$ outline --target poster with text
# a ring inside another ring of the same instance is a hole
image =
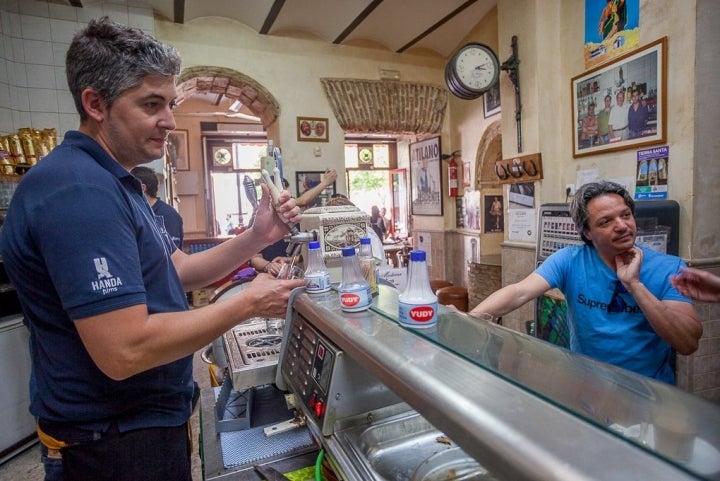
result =
[[[635,199],[643,200],[652,199],[667,199],[668,191],[669,151],[668,145],[659,147],[641,150],[637,152],[637,171],[635,185]]]
[[[442,201],[441,156],[440,137],[433,138],[409,144],[412,199],[412,215],[419,215],[442,216]]]

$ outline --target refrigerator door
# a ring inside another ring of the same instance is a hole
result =
[[[29,337],[29,332],[22,322],[22,315],[0,317],[0,378],[2,382],[0,393],[0,463],[9,458],[35,438],[35,421],[29,410],[29,383],[31,367],[28,341]]]

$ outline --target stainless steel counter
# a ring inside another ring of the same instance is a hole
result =
[[[302,317],[358,366],[369,373],[500,480],[663,480],[720,479],[720,410],[716,406],[677,389],[570,352],[506,328],[477,321],[464,314],[441,307],[437,328],[412,331],[397,325],[397,293],[385,286],[369,312],[342,313],[336,292],[312,296],[298,292],[287,317],[291,325]],[[690,460],[673,459],[673,454],[655,449],[649,431],[670,415],[690,429],[694,448]],[[329,449],[341,449],[338,433],[349,427],[337,419],[335,433],[328,435],[310,418],[309,425]],[[361,424],[383,417],[382,409],[371,407],[367,412],[353,416]],[[279,372],[276,382],[282,389],[288,387],[288,378]],[[356,462],[358,453],[343,453],[349,466]],[[330,399],[348,394],[334,391],[327,393]],[[291,330],[286,327],[285,347]],[[286,361],[282,352],[280,364]]]

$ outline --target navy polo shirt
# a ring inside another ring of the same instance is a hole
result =
[[[193,389],[192,356],[149,370],[122,381],[111,380],[98,369],[83,346],[72,321],[139,304],[146,304],[150,313],[183,311],[188,309],[185,293],[170,257],[175,247],[166,232],[158,228],[154,215],[142,192],[140,182],[108,155],[98,143],[80,132],[67,132],[63,142],[24,175],[12,199],[0,237],[0,248],[8,275],[17,290],[29,330],[35,383],[30,411],[39,418],[93,430],[105,430],[114,420],[122,431],[143,427],[177,426],[189,419]]]

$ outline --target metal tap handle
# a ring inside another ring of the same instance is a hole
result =
[[[243,187],[244,187],[246,196],[253,209],[248,226],[251,226],[253,223],[256,215],[258,204],[257,191],[255,185],[255,181],[246,174],[243,179]]]
[[[274,182],[267,170],[263,169],[261,172],[262,178],[265,183],[269,189],[273,204],[275,206],[277,214],[283,222],[287,225],[291,235],[296,235],[300,232],[297,226],[293,223],[284,217],[277,209],[279,201],[280,191],[277,186]],[[276,175],[276,179],[278,179],[280,175]],[[280,178],[279,183],[283,182]]]

